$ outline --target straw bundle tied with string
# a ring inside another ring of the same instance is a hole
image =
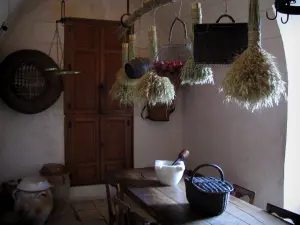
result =
[[[110,94],[111,95],[113,100],[116,100],[120,102],[120,104],[128,105],[132,105],[134,101],[134,96],[133,91],[134,85],[136,85],[138,81],[137,79],[130,79],[127,75],[125,71],[124,66],[128,61],[128,59],[130,60],[134,58],[135,54],[135,36],[136,35],[133,34],[129,35],[129,43],[123,43],[122,46],[122,68],[117,72],[116,76],[116,80],[111,89]]]
[[[191,85],[198,84],[214,84],[213,73],[211,68],[209,67],[205,67],[201,65],[197,64],[195,64],[193,56],[191,56],[187,61],[183,67],[181,71],[181,84],[187,84]],[[193,3],[192,4],[192,37],[194,40],[194,25],[197,24],[201,24],[202,22],[202,14],[201,3],[195,2]]]
[[[157,74],[155,70],[152,69],[149,71],[140,78],[134,90],[134,101],[138,103],[147,104],[153,106],[158,103],[170,105],[175,98],[175,91],[174,86],[171,82],[169,78],[165,77],[162,77]],[[157,41],[157,33],[155,23],[155,17],[156,9],[154,12],[154,26],[150,27],[148,32],[149,44],[148,42],[149,55],[155,59],[157,59],[157,48],[158,50]]]
[[[285,82],[281,79],[281,75],[275,63],[275,57],[270,54],[261,48],[261,24],[259,12],[259,5],[258,0],[250,0],[249,10],[248,35],[249,47],[241,55],[237,57],[235,61],[227,73],[223,81],[221,91],[225,92],[225,97],[227,101],[232,101],[236,102],[243,107],[252,111],[254,111],[266,107],[271,107],[275,104],[278,105],[282,97],[286,98],[286,91]]]

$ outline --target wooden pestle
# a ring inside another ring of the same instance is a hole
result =
[[[176,165],[178,161],[182,160],[183,161],[190,155],[190,151],[189,153],[188,149],[183,149],[180,153],[177,158],[172,164],[172,165]]]

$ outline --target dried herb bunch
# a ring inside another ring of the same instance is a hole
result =
[[[120,102],[120,104],[127,105],[132,105],[133,103],[134,98],[133,95],[133,91],[134,85],[139,81],[135,79],[129,79],[126,74],[124,68],[121,68],[118,72],[116,76],[116,80],[112,87],[111,91],[110,89],[110,94],[113,100],[116,100]]]
[[[139,81],[136,85],[134,91],[134,102],[142,103],[143,104],[156,105],[157,103],[166,104],[171,104],[175,97],[175,90],[174,85],[173,85],[168,77],[162,77],[158,75],[157,75],[155,71],[149,71],[148,73],[141,77]]]
[[[275,57],[261,48],[261,23],[259,13],[259,5],[258,0],[250,0],[249,11],[248,38],[249,40],[248,47],[241,55],[237,57],[233,64],[228,71],[222,83],[221,91],[225,92],[225,97],[227,101],[233,101],[246,108],[252,111],[258,110],[265,107],[273,107],[274,104],[278,105],[282,97],[286,98],[286,83],[281,79],[281,75],[275,61]]]
[[[200,84],[214,84],[214,81],[212,69],[209,67],[203,67],[202,65],[196,64],[195,63],[193,57],[190,57],[184,65],[182,69],[181,68],[181,73],[180,77],[181,79],[181,84],[187,84],[191,85]]]

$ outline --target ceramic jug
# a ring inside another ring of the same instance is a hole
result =
[[[45,178],[41,177],[28,177],[22,179],[20,183],[18,184],[17,188],[13,193],[13,197],[15,201],[15,211],[19,214],[21,222],[28,222],[34,225],[42,225],[45,223],[51,212],[53,207],[53,199],[52,194],[50,188],[52,187]]]

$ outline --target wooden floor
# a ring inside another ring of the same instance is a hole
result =
[[[91,225],[98,224],[96,225],[108,224],[108,214],[107,203],[106,199],[98,199],[96,200],[81,201],[73,202],[72,205],[73,210],[74,208],[75,215],[78,220],[82,222],[83,225]],[[149,216],[145,211],[140,208],[128,198],[125,195],[125,200],[132,210],[132,211],[136,212],[143,217],[147,219],[147,221],[153,221],[154,223],[154,219]]]

